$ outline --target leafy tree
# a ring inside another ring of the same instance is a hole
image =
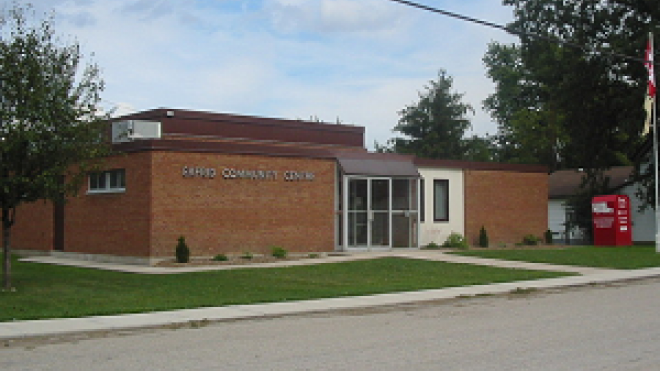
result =
[[[0,206],[2,210],[2,220],[4,264],[4,289],[11,289],[11,229],[16,219],[16,209],[20,204],[43,199],[62,201],[65,196],[73,193],[78,189],[86,171],[96,160],[108,152],[102,140],[102,121],[106,119],[97,107],[104,86],[99,74],[99,69],[94,63],[82,67],[80,50],[77,43],[61,45],[53,29],[52,17],[38,22],[32,8],[16,5],[4,13],[0,22],[0,122]]]
[[[497,148],[495,144],[494,138],[489,136],[481,137],[474,135],[463,140],[464,151],[461,159],[470,161],[487,162],[497,161]]]
[[[390,139],[383,144],[375,140],[374,143],[374,151],[377,153],[394,153],[394,139]]]
[[[521,47],[514,45],[504,45],[491,42],[483,59],[487,69],[487,75],[496,83],[496,90],[484,102],[484,107],[498,124],[498,133],[494,139],[497,146],[496,156],[498,161],[514,163],[541,164],[547,165],[551,170],[561,167],[560,151],[567,139],[562,128],[563,118],[553,110],[549,109],[550,104],[541,100],[543,89],[534,81],[531,73],[522,62]]]
[[[509,27],[522,35],[519,50],[511,52],[510,60],[519,60],[508,64],[509,74],[516,74],[524,96],[522,105],[515,105],[508,117],[510,125],[526,133],[540,130],[536,122],[544,122],[557,136],[551,141],[558,144],[556,157],[560,162],[559,167],[581,167],[598,170],[611,166],[629,163],[629,158],[639,142],[644,116],[642,105],[645,87],[645,72],[642,63],[632,63],[609,52],[641,58],[649,31],[659,31],[660,9],[655,1],[610,0],[605,4],[602,0],[504,0],[504,4],[513,6],[516,19]],[[506,83],[498,84],[498,88],[513,89],[508,96],[515,95],[514,82],[505,80],[501,72],[497,78]],[[520,116],[520,110],[533,109],[539,113]],[[558,43],[553,40],[563,40],[571,45]],[[540,35],[544,38],[530,36],[531,34]]]
[[[415,154],[421,157],[451,159],[463,159],[466,149],[466,145],[463,139],[465,132],[470,126],[470,122],[466,117],[467,112],[474,111],[470,105],[461,102],[463,94],[452,92],[453,79],[444,70],[440,70],[436,81],[432,81],[425,87],[425,91],[419,94],[420,101],[413,105],[405,107],[400,113],[399,123],[393,130],[405,135],[404,139],[399,137],[393,139],[390,144],[395,152]],[[380,151],[387,151],[387,147],[383,147]]]
[[[508,162],[535,162],[547,164],[552,169],[581,167],[587,170],[581,192],[570,203],[578,215],[589,214],[588,205],[592,195],[608,190],[601,172],[611,166],[629,164],[640,142],[644,116],[642,105],[646,87],[646,72],[642,63],[620,57],[631,56],[641,59],[649,31],[657,34],[660,29],[660,8],[655,0],[612,0],[605,2],[601,0],[503,0],[504,4],[514,7],[515,21],[507,27],[522,36],[519,45],[491,45],[484,59],[490,77],[495,81],[497,91],[483,103],[499,124],[498,141],[498,156]]]

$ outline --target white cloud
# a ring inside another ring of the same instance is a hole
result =
[[[348,123],[367,127],[367,145],[372,146],[374,139],[382,143],[394,135],[391,131],[398,121],[398,111],[417,100],[419,91],[443,68],[454,78],[454,90],[465,94],[465,99],[478,111],[473,122],[475,134],[493,133],[496,129],[481,108],[481,102],[493,89],[481,61],[487,43],[493,39],[510,42],[511,38],[501,32],[382,0],[218,0],[203,2],[179,0],[82,0],[35,0],[37,10],[46,11],[51,6],[58,14],[57,32],[64,35],[74,35],[87,54],[94,52],[94,60],[101,66],[107,86],[104,100],[117,103],[125,112],[161,107],[185,108],[254,115],[305,119],[315,115],[333,123],[337,117]],[[439,0],[428,4],[505,24],[510,12],[493,0]]]
[[[274,0],[266,2],[265,8],[273,25],[277,30],[285,32],[302,32],[306,31],[321,32],[339,32],[344,33],[348,32],[388,30],[397,21],[398,15],[387,2],[374,0]]]

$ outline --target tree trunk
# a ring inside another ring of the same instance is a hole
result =
[[[4,290],[12,290],[11,275],[11,246],[10,248],[11,227],[13,223],[13,218],[9,209],[2,209],[2,225],[3,247],[4,260],[3,267],[3,286]]]

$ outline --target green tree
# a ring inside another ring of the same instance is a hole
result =
[[[487,135],[482,137],[473,134],[473,136],[463,139],[464,150],[462,158],[463,160],[483,162],[488,162],[497,161],[497,149],[494,138]]]
[[[504,4],[514,7],[515,21],[508,27],[522,35],[519,50],[517,70],[525,98],[537,101],[526,101],[512,109],[513,121],[527,105],[538,112],[528,117],[518,117],[519,122],[528,123],[524,132],[537,131],[539,125],[528,125],[535,122],[546,122],[545,127],[558,126],[551,130],[558,136],[551,139],[558,145],[555,157],[560,160],[559,167],[579,167],[601,170],[611,166],[629,163],[629,158],[638,144],[644,116],[641,103],[645,92],[645,73],[643,65],[612,55],[613,53],[641,58],[649,31],[659,31],[660,8],[654,0],[611,0],[605,7],[601,0],[504,0]],[[499,86],[511,89],[512,81]],[[570,44],[558,43],[554,40],[562,40]]]
[[[466,118],[466,114],[473,111],[471,106],[462,102],[463,95],[452,91],[453,80],[444,70],[440,70],[436,81],[432,81],[425,87],[425,91],[419,94],[420,102],[404,108],[400,113],[399,123],[395,126],[394,131],[405,135],[405,137],[395,137],[391,142],[393,150],[398,153],[407,153],[429,158],[458,159],[465,158],[466,145],[463,137],[471,122]],[[385,147],[380,151],[388,151]]]
[[[646,72],[642,63],[620,57],[629,56],[641,59],[649,31],[657,35],[660,30],[660,8],[655,0],[612,0],[605,3],[601,0],[503,0],[504,5],[513,6],[515,21],[507,27],[520,36],[520,45],[491,45],[484,59],[490,76],[496,84],[497,91],[485,101],[484,105],[499,124],[498,141],[498,156],[508,162],[535,162],[547,164],[553,169],[582,167],[587,170],[581,191],[570,203],[576,214],[586,217],[591,196],[606,191],[608,186],[601,172],[611,166],[629,164],[640,143],[644,114],[642,103],[646,88]]]
[[[100,157],[107,153],[107,147],[102,139],[103,120],[108,118],[101,114],[97,106],[103,86],[98,67],[94,64],[82,65],[80,48],[77,43],[62,45],[54,33],[52,18],[37,21],[34,11],[29,7],[15,6],[4,13],[0,22],[0,136],[0,206],[2,210],[3,249],[4,257],[4,289],[11,289],[11,229],[16,219],[16,209],[20,204],[45,199],[62,201],[67,194],[76,193],[87,169]]]
[[[498,133],[493,140],[497,145],[496,157],[498,161],[513,163],[544,164],[551,170],[562,167],[560,151],[565,145],[567,139],[563,129],[563,117],[551,108],[551,103],[542,101],[543,89],[535,82],[531,73],[522,62],[521,48],[516,45],[504,45],[491,42],[483,59],[488,75],[495,83],[497,89],[483,102],[484,107],[498,124]]]

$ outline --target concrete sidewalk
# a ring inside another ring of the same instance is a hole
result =
[[[505,268],[539,270],[563,272],[582,274],[592,274],[603,273],[611,271],[607,269],[525,262],[463,256],[445,253],[444,251],[428,250],[397,250],[385,252],[348,253],[340,256],[328,256],[320,258],[315,258],[265,263],[255,263],[247,265],[219,265],[180,267],[166,267],[118,264],[102,263],[49,256],[42,256],[20,259],[24,261],[38,263],[72,266],[138,274],[174,274],[221,270],[256,268],[269,268],[310,265],[344,262],[348,261],[372,259],[386,257],[395,257],[468,264],[493,266]]]
[[[46,336],[55,336],[87,332],[134,329],[186,324],[196,322],[262,318],[296,314],[328,311],[340,309],[352,309],[413,303],[470,296],[507,293],[519,289],[546,289],[608,283],[660,276],[660,268],[654,268],[634,270],[612,270],[497,260],[457,256],[440,252],[412,251],[398,252],[355,254],[350,256],[302,260],[306,264],[316,264],[391,256],[513,268],[573,272],[581,275],[567,277],[493,284],[373,295],[249,305],[240,305],[168,311],[125,315],[9,322],[0,323],[0,339],[4,340]],[[162,269],[178,271],[182,268],[163,268],[128,266],[127,270],[121,270],[127,266],[66,261],[55,261],[51,259],[37,258],[30,261],[40,260],[53,264],[75,265],[145,274],[166,274]],[[236,269],[217,266],[211,269]],[[284,262],[288,265],[299,265],[302,263]]]

